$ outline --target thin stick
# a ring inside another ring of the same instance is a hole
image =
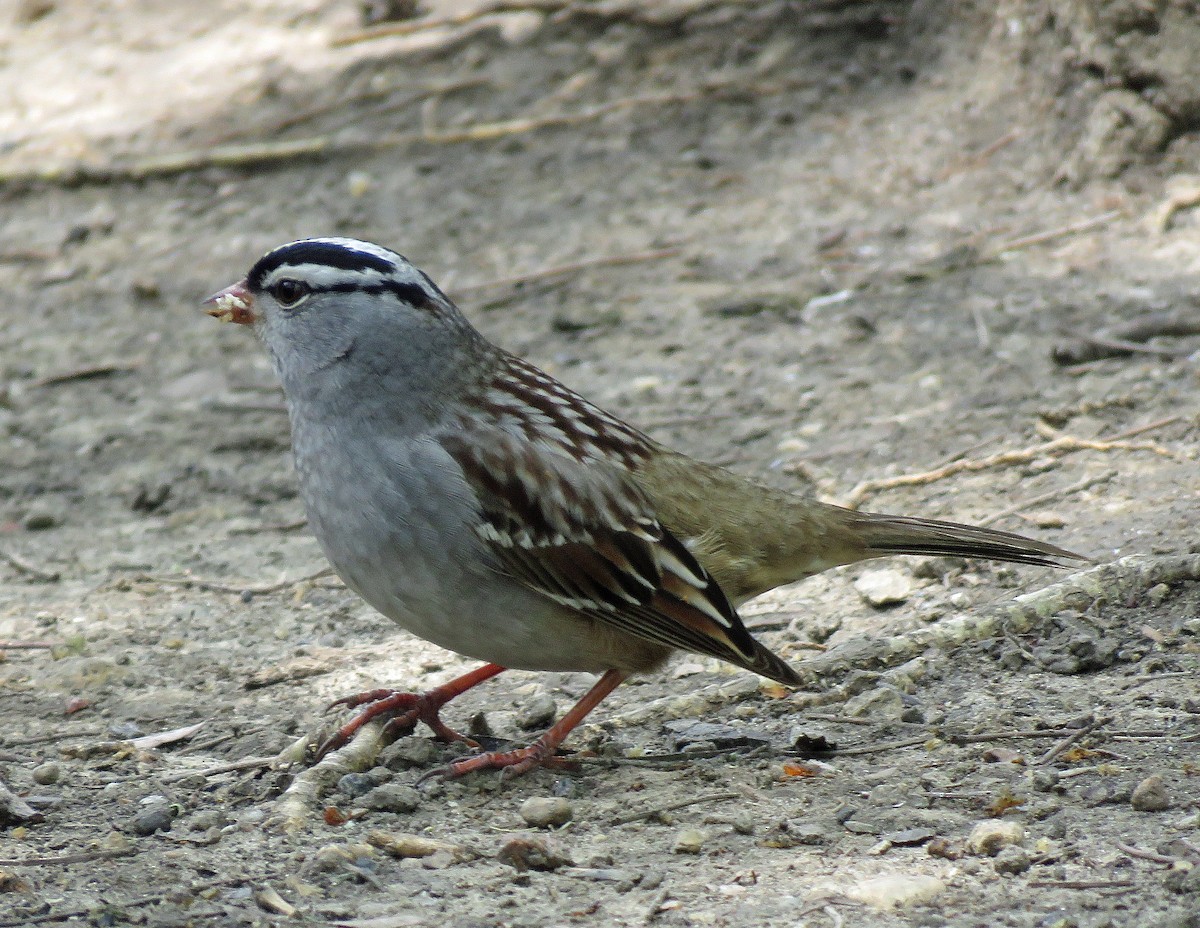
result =
[[[998,732],[967,735],[956,735],[948,734],[944,736],[949,743],[959,744],[984,743],[995,740],[1051,738],[1061,737],[1065,734],[1074,734],[1077,729],[1046,729],[1039,730],[1002,731]]]
[[[843,504],[854,509],[867,497],[883,490],[928,484],[965,472],[977,472],[998,467],[1027,463],[1042,456],[1084,450],[1107,452],[1118,450],[1133,451],[1148,451],[1165,457],[1177,457],[1173,452],[1155,443],[1129,442],[1120,438],[1088,440],[1061,434],[1048,441],[1023,449],[1000,452],[983,458],[958,460],[933,470],[862,481],[850,491]]]
[[[1008,508],[992,514],[975,522],[976,526],[983,527],[990,525],[1000,520],[1019,513],[1029,508],[1088,489],[1098,484],[1106,482],[1119,474],[1117,471],[1110,471],[1091,477],[1085,478],[1069,486],[1057,489],[1026,500]]]
[[[1044,880],[1029,881],[1028,886],[1038,888],[1056,888],[1078,890],[1128,888],[1137,885],[1133,881],[1125,880],[1066,881]]]
[[[847,748],[840,748],[833,752],[834,757],[870,754],[886,752],[926,744],[930,739],[929,735],[920,737],[871,745],[864,745]]]
[[[274,593],[333,574],[332,568],[327,567],[313,573],[296,578],[282,580],[273,584],[259,585],[233,585],[217,581],[186,577],[167,577],[145,574],[138,574],[136,581],[155,583],[167,586],[175,586],[238,595],[248,594],[257,595]]]
[[[703,795],[646,810],[619,816],[612,820],[611,825],[622,825],[651,818],[661,814],[698,804],[712,802],[722,802],[742,798],[742,793],[729,791]]]
[[[486,281],[466,284],[452,288],[456,295],[469,292],[500,287],[513,287],[544,279],[576,273],[580,271],[596,267],[611,267],[659,260],[680,255],[681,249],[677,247],[669,247],[661,249],[605,256],[553,266],[518,275]]]
[[[678,104],[722,96],[742,97],[751,94],[765,98],[809,85],[806,80],[740,86],[734,82],[711,82],[694,90],[623,98],[576,111],[483,123],[449,129],[425,128],[419,132],[395,132],[371,136],[323,135],[300,139],[225,145],[134,158],[118,159],[102,164],[82,162],[59,162],[0,174],[0,184],[54,183],[59,185],[142,180],[179,175],[212,168],[244,169],[265,166],[281,166],[297,160],[323,159],[383,152],[410,145],[432,145],[490,141],[554,126],[572,126],[632,107]],[[119,368],[111,366],[95,374],[116,372]]]
[[[28,575],[41,582],[57,582],[60,578],[60,572],[45,569],[31,563],[25,559],[6,549],[0,548],[0,559],[22,574]]]
[[[119,849],[90,851],[55,857],[40,857],[0,859],[0,866],[10,867],[27,866],[56,866],[129,856],[139,853],[140,849],[133,847]]]
[[[28,925],[43,924],[84,917],[94,910],[90,907],[85,907],[10,921],[0,922],[0,928],[23,928]],[[180,892],[180,887],[174,886],[166,891],[121,902],[123,908],[141,907],[161,902]],[[244,876],[221,878],[188,885],[185,889],[195,895],[207,889],[245,882],[249,879]]]
[[[1166,865],[1173,866],[1182,860],[1178,858],[1149,851],[1145,850],[1118,841],[1114,844],[1119,850],[1132,857]]]
[[[240,528],[236,527],[229,530],[229,535],[246,535],[273,532],[285,533],[301,529],[307,525],[307,518],[302,518],[294,521],[283,523],[271,523]]]
[[[197,774],[205,778],[232,772],[238,772],[243,770],[268,767],[275,763],[278,757],[273,756],[269,757],[252,757],[198,771],[188,771],[161,778],[162,782],[168,784],[177,782]]]
[[[39,388],[82,380],[88,380],[111,376],[115,374],[132,372],[141,366],[137,363],[110,363],[88,366],[62,373],[43,377],[33,381],[30,386]]]
[[[1011,239],[997,246],[994,253],[998,254],[1048,242],[1053,240],[1093,229],[1106,224],[1122,215],[1122,210],[1113,210],[1097,216],[1055,228]]]
[[[33,641],[24,641],[6,640],[0,639],[0,650],[45,650],[55,648],[55,644],[51,642]]]
[[[1033,763],[1037,766],[1044,766],[1049,764],[1070,747],[1112,719],[1105,717],[1099,717],[1092,720],[1055,744]]]

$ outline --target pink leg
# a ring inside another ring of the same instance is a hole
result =
[[[443,741],[462,741],[477,747],[470,739],[449,728],[439,717],[439,711],[448,702],[475,686],[503,672],[506,668],[496,664],[486,664],[478,668],[421,694],[385,689],[378,689],[357,694],[337,700],[328,707],[342,706],[355,707],[369,703],[369,707],[357,715],[323,744],[317,753],[319,758],[346,745],[356,732],[368,722],[379,717],[390,717],[384,734],[392,739],[412,730],[418,721],[423,722]]]
[[[578,703],[536,741],[526,747],[507,752],[487,752],[457,761],[445,768],[427,775],[439,775],[449,778],[455,778],[474,771],[486,769],[503,769],[505,779],[518,776],[539,765],[554,765],[556,751],[568,734],[581,723],[583,719],[628,676],[624,671],[608,670]]]

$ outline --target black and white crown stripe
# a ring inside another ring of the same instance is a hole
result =
[[[251,292],[268,292],[282,279],[300,280],[314,292],[346,292],[389,293],[418,307],[449,303],[448,299],[431,279],[400,254],[372,243],[337,237],[298,240],[275,248],[257,261],[246,278]]]

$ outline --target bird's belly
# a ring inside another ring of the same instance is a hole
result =
[[[659,662],[662,649],[605,627],[500,574],[489,564],[486,549],[472,527],[478,520],[474,501],[454,470],[434,470],[428,460],[408,467],[393,452],[384,464],[369,468],[328,453],[317,459],[297,457],[297,468],[311,528],[338,575],[373,607],[418,637],[461,654],[515,669],[601,672],[615,667],[634,670]],[[358,472],[360,480],[335,479],[330,470],[341,467]],[[649,659],[643,652],[647,647],[655,651]],[[319,484],[325,488],[320,494],[311,491]]]

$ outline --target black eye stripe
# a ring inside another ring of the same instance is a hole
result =
[[[386,280],[368,284],[347,282],[314,288],[314,292],[339,293],[361,292],[374,295],[389,293],[401,300],[421,309],[434,309],[437,305],[435,298],[419,284],[408,282]]]

